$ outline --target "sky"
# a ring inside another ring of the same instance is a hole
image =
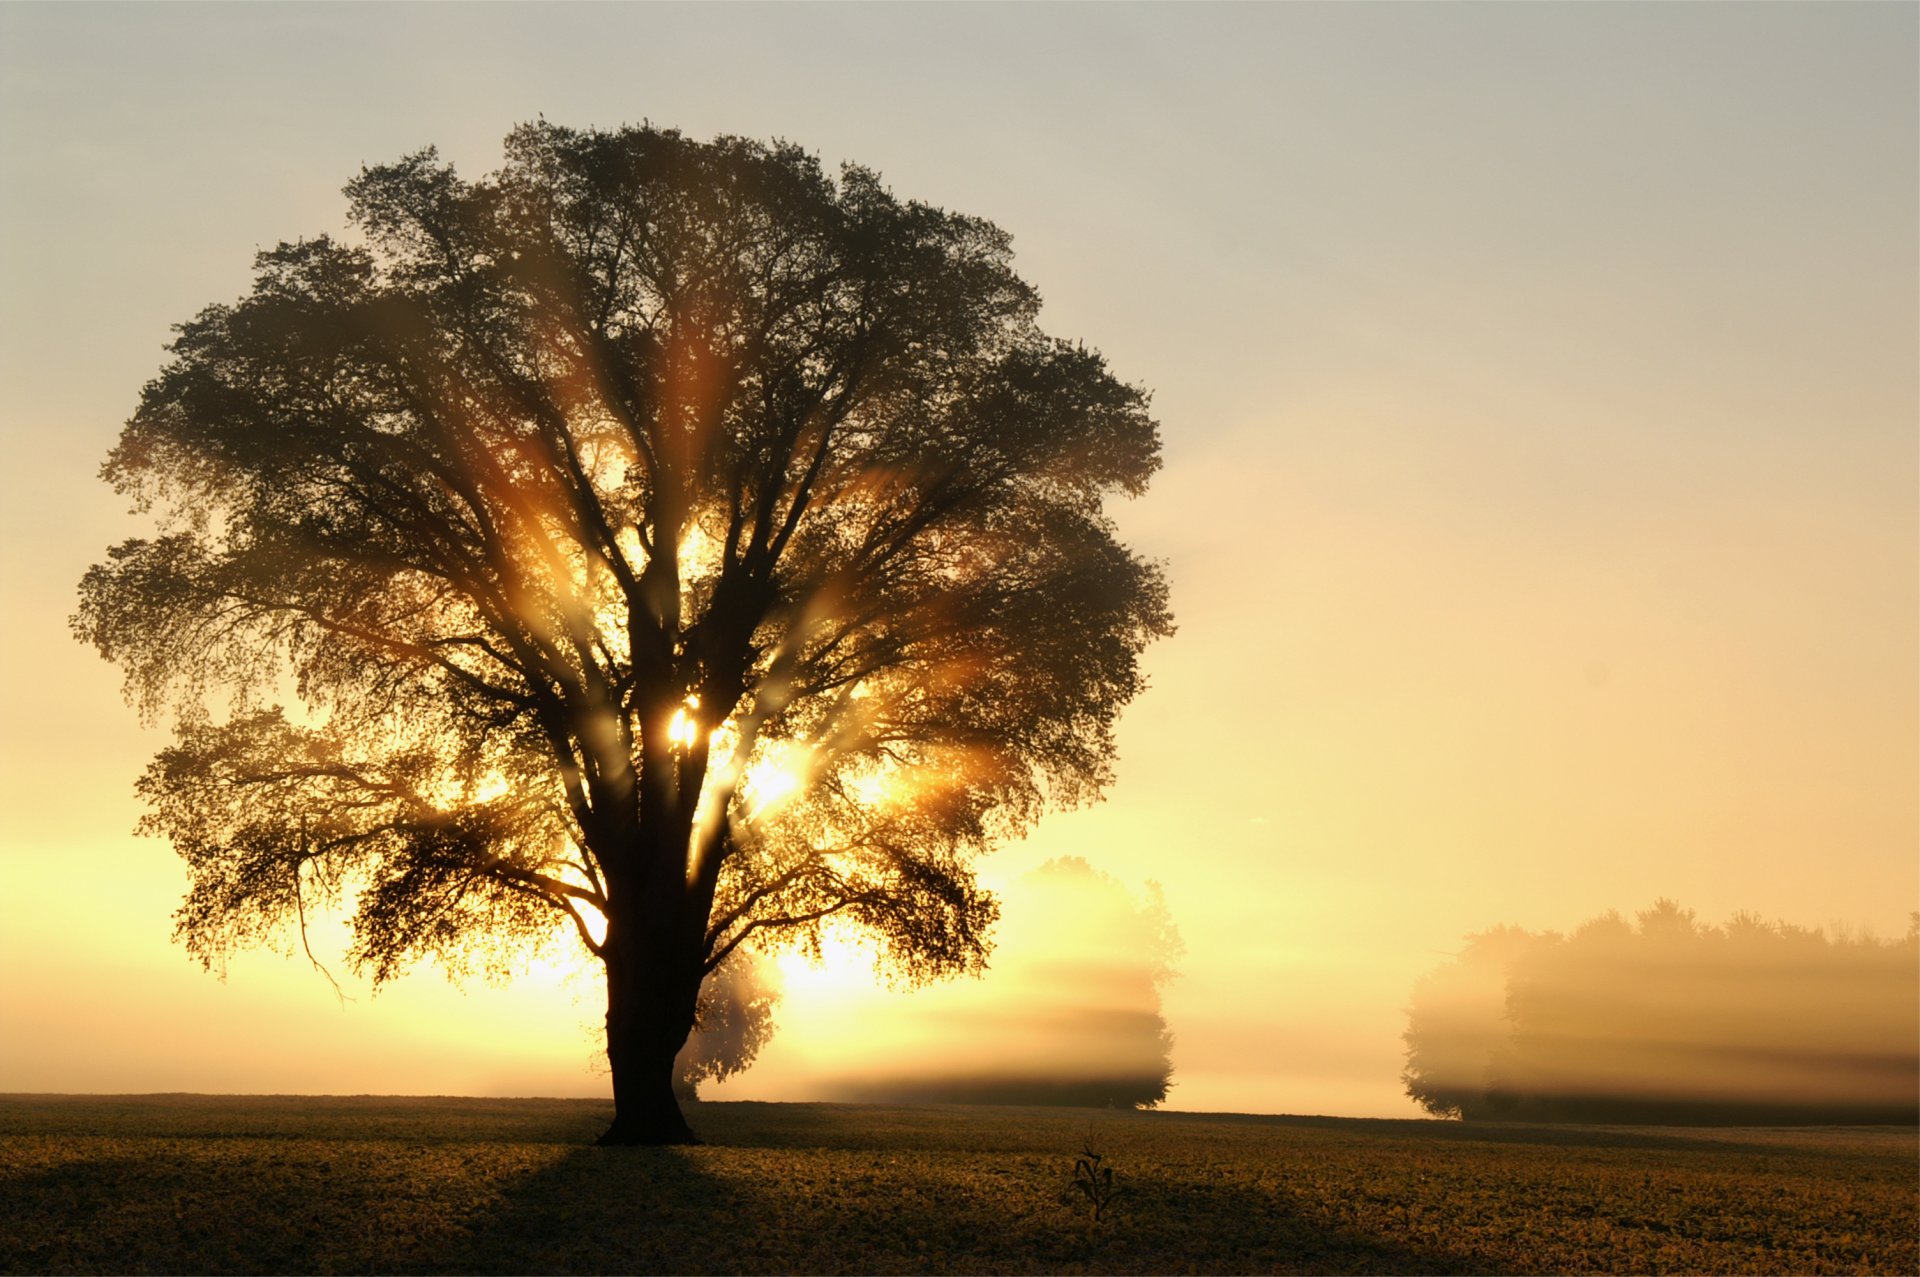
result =
[[[1151,685],[1121,720],[1117,777],[1101,805],[1055,815],[981,864],[984,882],[1008,892],[1045,861],[1074,855],[1137,892],[1157,882],[1187,948],[1164,992],[1178,1109],[1415,1116],[1399,1080],[1406,1005],[1418,978],[1496,924],[1554,931],[1670,896],[1712,921],[1736,912],[1899,935],[1920,899],[1920,9],[1914,5],[80,6],[0,4],[0,770],[0,1090],[600,1094],[592,982],[554,962],[500,988],[419,971],[377,994],[343,971],[344,1001],[302,959],[250,954],[214,979],[168,938],[186,875],[165,844],[134,837],[134,780],[166,737],[121,702],[117,673],[67,634],[80,574],[141,525],[95,474],[178,322],[246,291],[255,250],[342,226],[346,180],[431,142],[471,177],[497,167],[504,134],[523,120],[778,137],[879,171],[896,193],[990,219],[1013,235],[1016,269],[1042,293],[1044,328],[1101,350],[1122,379],[1151,388],[1166,464],[1147,495],[1112,511],[1128,544],[1167,565],[1179,632],[1147,654]],[[775,1042],[714,1098],[806,1099],[914,1005],[843,953],[825,970],[789,963]],[[991,975],[954,997],[1005,998]]]

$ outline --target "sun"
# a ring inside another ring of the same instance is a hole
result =
[[[668,727],[668,738],[676,749],[685,749],[693,745],[698,738],[699,726],[690,713],[689,709],[697,709],[699,702],[697,697],[689,697],[687,704],[676,709]]]

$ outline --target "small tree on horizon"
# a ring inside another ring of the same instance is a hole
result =
[[[1142,688],[1139,652],[1171,629],[1162,572],[1118,543],[1103,501],[1142,491],[1159,458],[1145,393],[1114,378],[1099,355],[1040,332],[1037,294],[1012,271],[1008,236],[987,222],[896,198],[871,171],[847,165],[835,180],[799,148],[645,128],[581,132],[540,122],[513,131],[499,172],[469,183],[428,150],[364,172],[346,188],[357,241],[305,239],[259,253],[252,292],[184,323],[103,471],[158,527],[117,547],[83,579],[75,633],[124,669],[130,700],[177,731],[140,782],[146,832],[169,838],[190,871],[175,933],[204,964],[302,925],[313,908],[352,908],[352,960],[380,983],[424,956],[451,964],[568,930],[604,967],[615,1114],[607,1143],[689,1141],[672,1083],[705,980],[739,950],[814,946],[829,919],[865,927],[909,981],[979,969],[996,906],[973,877],[973,859],[1053,805],[1091,800],[1109,780],[1116,712]]]
[[[747,1070],[776,1032],[772,1011],[782,996],[773,964],[749,950],[739,949],[709,975],[701,989],[694,1028],[675,1059],[675,1092],[682,1102],[698,1100],[701,1085],[709,1081],[720,1082]]]
[[[1160,884],[1150,879],[1138,893],[1080,856],[1053,857],[1007,886],[992,970],[979,985],[939,990],[921,1000],[874,1011],[875,1017],[907,1017],[905,1037],[917,1045],[896,1054],[877,1054],[818,1079],[824,1098],[893,1104],[951,1103],[1151,1109],[1166,1101],[1173,1079],[1173,1037],[1161,1001],[1185,946]]]

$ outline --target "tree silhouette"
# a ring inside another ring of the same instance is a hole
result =
[[[615,1117],[605,1142],[690,1140],[671,1085],[704,980],[742,946],[814,945],[829,918],[868,927],[908,980],[978,968],[996,905],[973,879],[972,858],[1052,804],[1088,800],[1108,781],[1115,714],[1141,688],[1138,653],[1170,628],[1162,574],[1117,543],[1103,499],[1141,492],[1159,457],[1145,394],[1116,380],[1098,354],[1041,333],[1036,293],[1012,272],[1008,236],[987,222],[896,198],[871,171],[849,165],[834,180],[797,147],[642,128],[579,132],[541,122],[514,130],[498,173],[469,183],[428,150],[364,172],[346,188],[355,240],[307,239],[261,252],[251,293],[185,323],[103,470],[158,526],[86,573],[74,629],[125,670],[129,698],[178,732],[140,782],[147,831],[169,837],[191,872],[176,934],[209,966],[238,944],[289,937],[317,904],[352,908],[354,961],[378,983],[424,955],[455,964],[566,928],[604,965]]]

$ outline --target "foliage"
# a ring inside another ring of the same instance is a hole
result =
[[[428,150],[364,172],[346,188],[355,239],[308,238],[259,253],[252,292],[184,323],[103,473],[158,524],[85,574],[75,631],[124,669],[129,696],[150,716],[172,713],[178,732],[141,781],[146,832],[169,837],[191,874],[177,934],[209,966],[238,946],[285,936],[317,905],[351,908],[356,962],[380,982],[427,955],[451,964],[568,926],[608,969],[610,1059],[622,1114],[645,1073],[653,1138],[685,1130],[666,1092],[704,980],[741,946],[814,945],[827,917],[865,926],[908,979],[979,968],[995,906],[973,877],[972,859],[1052,804],[1091,799],[1109,779],[1115,714],[1140,688],[1139,651],[1170,628],[1162,573],[1118,544],[1103,501],[1142,491],[1159,454],[1144,392],[1117,381],[1097,354],[1039,331],[1037,294],[1012,271],[1008,236],[987,222],[896,198],[871,171],[847,165],[835,180],[799,148],[641,128],[581,132],[539,122],[513,131],[500,172],[469,183]]]
[[[1594,919],[1567,936],[1505,928],[1473,937],[1455,961],[1427,976],[1415,990],[1406,1033],[1408,1094],[1435,1114],[1553,1120],[1727,1122],[1804,1121],[1913,1122],[1920,1113],[1920,932],[1892,942],[1810,930],[1739,913],[1721,928],[1700,924],[1692,913],[1664,899],[1629,922],[1612,913]]]
[[[1137,1193],[1095,1233],[1069,1226],[1086,1208],[1062,1203],[1060,1152],[1083,1133],[1087,1119],[1045,1110],[897,1109],[805,1105],[707,1104],[700,1110],[708,1145],[684,1149],[606,1149],[587,1146],[608,1111],[603,1101],[180,1097],[0,1097],[0,1272],[116,1272],[1389,1273],[1909,1273],[1920,1270],[1920,1201],[1914,1193],[1914,1130],[1643,1130],[1393,1121],[1102,1114],[1094,1121],[1102,1147],[1127,1160]],[[646,1226],[636,1226],[635,1201],[648,1203]]]
[[[1506,972],[1536,937],[1516,927],[1501,927],[1469,937],[1453,961],[1428,973],[1417,983],[1407,1014],[1405,1079],[1409,1095],[1435,1116],[1457,1116],[1478,1102],[1492,1085],[1490,1066],[1511,1028],[1506,1013]]]

